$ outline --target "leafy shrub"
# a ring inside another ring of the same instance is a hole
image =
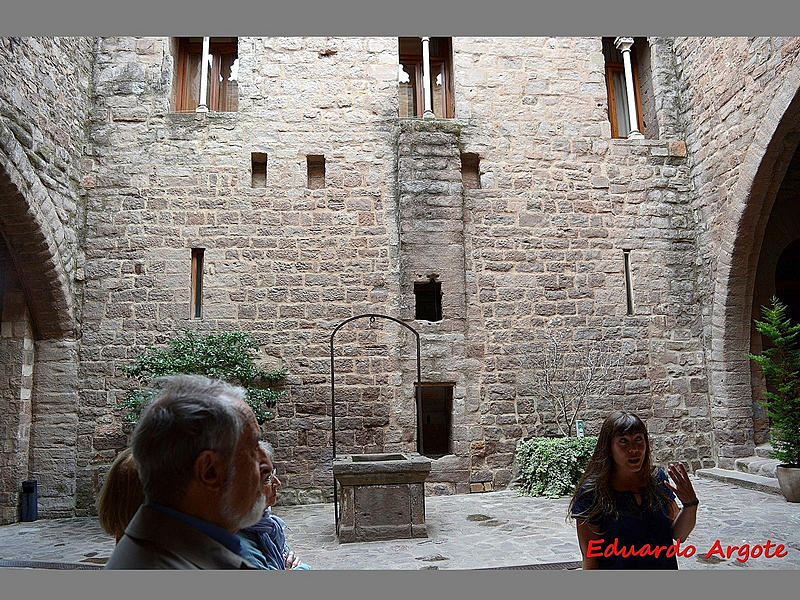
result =
[[[286,370],[267,371],[260,368],[254,362],[253,356],[259,345],[253,337],[243,332],[229,332],[202,336],[187,330],[182,337],[169,340],[164,348],[150,347],[138,356],[132,365],[121,367],[121,371],[128,377],[136,379],[142,387],[127,393],[119,405],[124,411],[124,421],[132,426],[137,423],[142,410],[157,392],[148,385],[153,378],[174,374],[198,374],[243,386],[246,391],[245,401],[253,410],[259,425],[270,418],[276,402],[285,395],[285,391],[274,389],[286,376]]]
[[[594,451],[598,437],[575,438],[571,437],[557,438],[535,437],[528,440],[522,440],[517,445],[515,458],[517,465],[519,490],[519,495],[557,497],[573,493]]]

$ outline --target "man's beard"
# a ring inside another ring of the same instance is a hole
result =
[[[242,516],[238,524],[237,530],[254,525],[260,521],[266,509],[266,498],[262,491],[260,492],[255,502],[250,510],[247,514]]]
[[[266,508],[266,495],[260,489],[253,505],[247,513],[243,514],[237,514],[232,507],[232,499],[233,487],[229,484],[236,478],[236,473],[233,472],[227,483],[224,495],[223,493],[221,510],[223,515],[227,522],[233,524],[236,531],[249,526],[254,525],[260,521]]]

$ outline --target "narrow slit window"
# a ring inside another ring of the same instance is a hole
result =
[[[256,188],[266,188],[267,168],[267,153],[253,152],[251,155],[251,175],[252,173],[251,187]]]
[[[623,250],[624,266],[624,274],[626,295],[627,311],[627,315],[634,315],[633,295],[630,262],[630,250]]]
[[[419,428],[419,453],[433,459],[452,453],[451,446],[453,387],[454,383],[442,383],[440,384],[423,384],[420,389],[419,397],[420,407],[418,414],[421,421]]]
[[[192,251],[191,276],[191,305],[190,303],[191,313],[193,318],[200,318],[202,314],[203,271],[204,257],[204,248],[194,248]]]
[[[307,165],[308,187],[310,189],[317,189],[324,188],[325,184],[325,159],[324,155],[307,155]]]
[[[414,284],[415,304],[415,320],[442,321],[442,301],[441,282],[435,280],[439,275],[428,275],[428,282]]]
[[[479,159],[478,154],[474,153],[461,153],[461,160],[462,185],[464,189],[480,189]]]

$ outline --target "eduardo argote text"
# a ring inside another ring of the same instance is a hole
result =
[[[589,540],[587,556],[593,558],[619,556],[626,558],[632,556],[652,556],[659,557],[661,553],[668,557],[676,556],[691,557],[696,553],[696,546],[689,544],[682,548],[680,539],[670,546],[645,544],[639,547],[620,545],[617,537],[603,549],[604,539]],[[737,561],[744,563],[750,558],[757,558],[763,555],[766,558],[781,558],[786,556],[787,552],[783,544],[775,544],[768,538],[764,544],[754,544],[728,545],[724,547],[717,538],[705,554],[705,559],[714,556],[724,559],[735,555]]]

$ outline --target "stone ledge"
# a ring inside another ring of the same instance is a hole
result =
[[[759,457],[758,455],[749,457],[735,459],[734,463],[737,470],[746,473],[772,478],[776,478],[776,469],[777,465],[782,464],[780,460]]]
[[[426,481],[431,469],[431,462],[428,458],[415,453],[396,453],[394,454],[372,455],[368,454],[337,456],[333,462],[333,470],[335,478],[343,485],[370,485],[394,483],[420,483]]]
[[[698,469],[695,473],[697,476],[716,480],[746,488],[758,491],[780,495],[781,493],[777,480],[772,478],[732,470],[716,468]]]

